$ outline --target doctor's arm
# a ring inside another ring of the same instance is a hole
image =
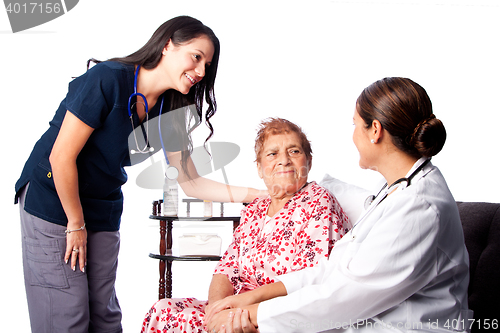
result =
[[[371,318],[399,304],[426,285],[433,277],[433,269],[435,260],[435,238],[437,234],[436,213],[425,204],[419,205],[405,197],[384,207],[384,214],[374,223],[364,230],[368,230],[366,237],[359,243],[346,239],[341,240],[342,248],[339,242],[333,249],[327,264],[286,275],[280,278],[288,292],[287,296],[274,299],[261,303],[258,308],[258,317],[259,327],[265,332],[302,331],[314,332],[338,327],[325,327],[325,325],[339,325]]]
[[[251,188],[228,185],[199,176],[195,166],[191,158],[188,157],[187,166],[189,177],[184,171],[181,165],[181,152],[167,152],[167,156],[171,165],[177,168],[179,175],[177,180],[183,191],[187,196],[205,200],[224,202],[250,202],[257,197],[267,195],[267,191],[259,190]]]
[[[76,160],[81,150],[94,130],[68,111],[65,116],[49,158],[55,187],[68,221],[67,230],[77,230],[84,225],[84,217],[79,195],[78,178],[78,173]],[[67,263],[71,255],[71,267],[75,271],[76,265],[77,255],[72,255],[72,249],[78,249],[79,266],[81,271],[84,270],[86,259],[86,242],[87,244],[86,229],[68,233],[66,238],[67,242],[66,250],[64,259]]]

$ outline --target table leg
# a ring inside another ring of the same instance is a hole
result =
[[[166,280],[166,298],[172,298],[172,271],[171,266],[172,268],[172,263],[171,261],[167,261]]]
[[[166,269],[164,260],[160,260],[159,263],[159,272],[160,276],[159,283],[159,299],[161,299],[165,298],[165,282],[166,284],[165,277]],[[160,220],[160,242],[159,251],[160,255],[165,255],[166,253],[166,242],[165,238],[166,238],[167,221],[165,220]]]
[[[172,268],[172,263],[171,261],[167,261],[166,266],[166,298],[172,298],[172,273],[171,266]],[[171,252],[172,248],[172,234],[173,222],[171,221],[167,221],[167,234],[166,245],[167,249]]]
[[[163,260],[159,260],[159,269],[160,273],[159,288],[159,292],[158,299],[160,300],[165,298],[165,291],[166,293],[165,286],[165,261]]]
[[[173,222],[171,221],[167,221],[167,226],[166,233],[167,231],[166,238],[166,248],[167,250],[171,250],[172,248],[172,234]]]
[[[160,260],[159,263],[159,272],[160,276],[159,283],[159,299],[168,298],[172,298],[172,270],[171,272],[172,261]],[[172,221],[160,220],[160,247],[159,249],[160,255],[165,255],[167,251],[172,249],[172,233],[173,223]]]

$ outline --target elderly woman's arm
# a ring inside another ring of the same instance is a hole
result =
[[[232,280],[238,280],[240,271],[239,262],[239,252],[241,237],[241,228],[244,223],[243,219],[240,222],[240,226],[234,231],[231,244],[228,247],[226,251],[217,265],[209,288],[208,304],[205,310],[205,318],[227,307],[221,303],[229,296],[232,296],[235,292],[235,288],[233,285]]]
[[[212,278],[211,283],[209,288],[208,299],[208,305],[205,312],[210,312],[210,310],[213,306],[213,304],[229,296],[233,295],[234,291],[233,286],[226,275],[222,274],[214,274]]]

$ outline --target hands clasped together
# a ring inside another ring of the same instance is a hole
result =
[[[208,305],[205,312],[205,320],[204,320],[206,328],[209,333],[251,333],[258,332],[258,329],[251,319],[249,308],[259,306],[256,304],[252,304],[249,295],[242,294],[238,295],[230,296]]]

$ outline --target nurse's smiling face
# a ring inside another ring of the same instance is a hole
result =
[[[293,131],[288,133],[270,135],[264,143],[263,148],[260,154],[260,160],[257,164],[259,175],[264,181],[271,197],[280,197],[292,196],[302,187],[307,183],[308,173],[311,167],[311,161],[307,158],[298,135]]]
[[[206,68],[211,64],[214,53],[214,48],[213,44],[209,38],[205,36],[192,39],[188,44],[175,45],[170,41],[164,49],[162,59],[159,65],[162,66],[167,84],[171,89],[175,89],[183,94],[189,93],[190,88],[205,77]]]

